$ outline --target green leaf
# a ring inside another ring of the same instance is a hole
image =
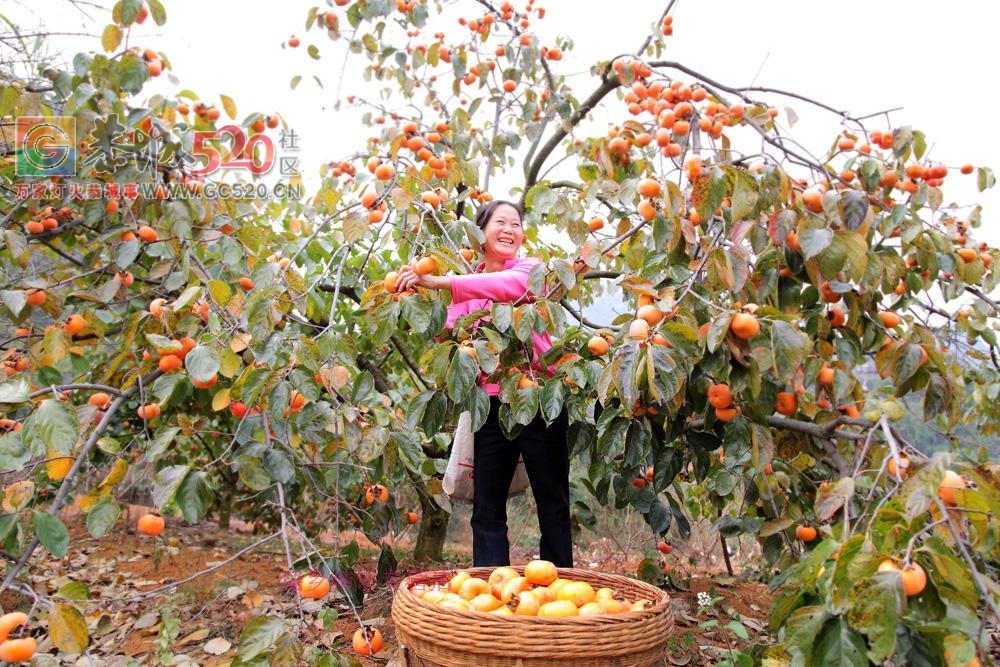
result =
[[[89,634],[86,620],[80,611],[71,605],[63,603],[57,603],[50,609],[48,617],[48,636],[59,650],[66,653],[76,654],[84,652],[89,647]]]
[[[287,453],[282,450],[274,449],[267,450],[263,457],[263,463],[270,475],[276,482],[283,483],[287,483],[293,480],[295,475],[295,465]]]
[[[813,647],[817,635],[831,614],[821,606],[806,606],[795,610],[787,619],[784,625],[786,636],[785,644],[793,658],[793,664],[806,664],[813,651]]]
[[[977,187],[980,192],[982,192],[995,186],[996,181],[995,176],[991,168],[985,167],[979,167],[977,170]]]
[[[170,447],[175,441],[181,429],[177,427],[172,427],[158,431],[147,449],[145,457],[148,462],[154,461]]]
[[[743,624],[736,620],[731,620],[723,626],[728,629],[738,637],[744,640],[748,640],[749,636],[748,632]]]
[[[160,1],[161,0],[145,0],[154,22],[158,26],[164,25],[166,21],[166,13],[164,8]]]
[[[62,558],[67,554],[69,542],[69,532],[61,520],[51,514],[43,512],[34,512],[34,525],[36,536],[44,547],[55,557]]]
[[[559,380],[553,380],[545,383],[540,392],[540,407],[544,419],[551,423],[559,416],[563,409],[564,403],[565,386],[563,382]]]
[[[214,495],[209,475],[205,470],[192,472],[184,477],[182,484],[178,487],[174,500],[175,504],[180,508],[185,520],[192,524],[201,521],[206,515],[214,499]]]
[[[494,303],[491,310],[491,318],[495,327],[502,333],[508,331],[511,327],[513,323],[513,307],[508,303]]]
[[[61,454],[70,454],[79,436],[79,424],[76,414],[69,403],[53,399],[46,399],[40,403],[38,407],[25,424],[24,435],[25,443],[30,449],[35,450],[35,442],[40,442],[46,450],[56,451]]]
[[[824,626],[814,646],[812,653],[812,663],[816,665],[836,665],[846,667],[868,667],[869,663],[865,655],[866,647],[864,639],[858,633],[854,631],[843,617],[836,617],[829,620]]]
[[[301,664],[302,658],[304,654],[304,648],[301,642],[295,635],[288,632],[283,632],[278,638],[273,649],[270,653],[268,659],[268,667],[296,667]]]
[[[799,232],[799,237],[803,258],[807,260],[820,254],[830,245],[834,237],[834,231],[824,228],[816,229],[812,228],[808,228]]]
[[[185,367],[192,379],[202,382],[209,381],[218,374],[221,366],[221,360],[218,352],[215,348],[204,345],[197,345],[190,350],[184,359]]]
[[[847,229],[853,231],[858,229],[865,221],[870,210],[870,205],[866,194],[856,190],[847,190],[841,194],[841,203],[843,214],[844,223]]]
[[[109,24],[104,28],[101,40],[102,46],[106,52],[112,52],[117,49],[121,42],[123,34],[121,29],[116,24]]]
[[[734,221],[738,221],[747,217],[756,207],[759,197],[758,185],[756,180],[744,170],[735,168],[735,184],[732,197],[731,216]]]
[[[479,371],[479,367],[475,359],[471,355],[455,350],[447,374],[447,390],[449,398],[456,403],[461,403],[475,385]]]
[[[70,581],[59,588],[57,592],[58,596],[68,600],[90,600],[90,588],[85,582],[79,581]]]
[[[852,594],[852,606],[848,612],[848,620],[852,627],[867,638],[869,646],[868,659],[877,664],[891,656],[896,646],[896,626],[904,603],[902,586],[898,585],[898,573],[883,573],[858,582]]]
[[[237,457],[236,464],[240,481],[247,485],[251,490],[260,491],[266,489],[272,484],[272,479],[270,475],[264,467],[260,458],[256,456],[244,454]]]
[[[86,524],[88,531],[92,537],[99,538],[106,534],[115,524],[121,512],[121,506],[114,501],[106,500],[98,503],[87,513],[86,520]]]
[[[238,644],[238,653],[240,660],[245,662],[254,659],[272,646],[285,630],[285,623],[282,618],[260,615],[249,622],[241,633]]]
[[[426,334],[433,334],[438,332],[429,332],[433,311],[433,302],[416,296],[403,298],[400,302],[401,308],[401,315],[414,330]]]
[[[30,399],[27,382],[13,381],[0,384],[0,405],[6,408],[12,406],[21,404],[26,402]]]
[[[775,370],[778,378],[788,383],[792,382],[794,374],[801,369],[812,347],[812,342],[809,336],[804,332],[799,330],[794,324],[781,320],[774,320],[771,329],[771,336],[774,355]]]
[[[166,467],[158,471],[154,477],[153,482],[152,497],[155,507],[162,508],[173,501],[177,490],[190,470],[187,465],[175,465]]]
[[[139,55],[131,51],[126,51],[118,63],[119,76],[121,87],[123,91],[134,94],[139,92],[144,84],[149,78],[149,74],[144,62]],[[138,241],[135,241],[136,246],[138,249]]]
[[[522,389],[517,389],[510,404],[511,411],[516,423],[523,425],[527,425],[537,416],[539,408],[539,390],[535,386]]]
[[[869,248],[864,238],[859,233],[847,230],[838,230],[835,234],[829,245],[822,253],[819,259],[821,271],[825,276],[831,276],[842,270],[846,270],[850,278],[855,281],[860,282],[863,278],[867,269]]]

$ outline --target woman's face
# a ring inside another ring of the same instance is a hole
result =
[[[483,229],[485,237],[484,251],[488,259],[502,260],[515,258],[524,238],[521,219],[516,209],[506,204],[500,204],[493,212]]]

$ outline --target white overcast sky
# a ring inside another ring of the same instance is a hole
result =
[[[860,117],[893,108],[892,123],[924,130],[931,144],[930,158],[956,168],[964,162],[1000,168],[1000,129],[992,125],[1000,95],[996,33],[1000,9],[986,0],[955,0],[945,3],[922,0],[759,0],[755,2],[732,0],[679,0],[674,7],[675,29],[664,57],[681,62],[720,82],[737,87],[754,84],[795,91]],[[307,10],[320,2],[244,0],[164,0],[169,22],[161,29],[150,20],[133,30],[132,44],[165,52],[172,62],[176,88],[163,77],[156,84],[161,91],[191,89],[210,102],[221,92],[236,99],[240,118],[252,111],[279,111],[301,137],[307,176],[324,160],[339,159],[361,148],[370,131],[360,126],[355,115],[335,110],[340,73],[346,68],[347,79],[340,89],[341,97],[362,91],[356,77],[364,62],[356,56],[344,63],[342,51],[318,31],[303,31]],[[572,36],[577,48],[561,65],[564,72],[586,73],[592,61],[633,51],[666,3],[652,0],[536,0],[536,6],[546,6],[547,17],[533,26],[549,44],[557,34]],[[1,12],[24,28],[40,26],[49,31],[98,33],[107,21],[107,13],[86,4],[77,9],[64,0],[8,0]],[[949,201],[984,203],[984,225],[976,237],[1000,244],[1000,188],[979,195],[972,186],[974,178],[953,173],[948,180]],[[825,114],[813,115],[803,101],[787,100],[802,120],[791,132],[817,154],[826,149],[838,129],[837,119]],[[68,54],[100,48],[96,38],[58,37],[51,50]],[[578,97],[589,92],[587,76],[569,78]],[[311,41],[322,48],[323,59],[314,63],[304,51]],[[283,49],[283,41],[294,33],[304,41],[299,49]],[[288,85],[294,74],[306,74],[296,91]],[[456,22],[443,27],[451,35],[462,34]],[[594,117],[601,127],[621,118]],[[466,15],[479,11],[479,5],[469,0]],[[315,73],[324,80],[322,89],[308,78]],[[111,0],[96,0],[97,6],[111,7]]]

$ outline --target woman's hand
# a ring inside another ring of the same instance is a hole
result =
[[[437,276],[430,274],[420,275],[409,265],[404,265],[397,271],[396,291],[401,292],[418,287],[437,290],[446,289],[450,289],[450,279],[446,276]]]

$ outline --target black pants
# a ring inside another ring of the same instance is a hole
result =
[[[510,564],[506,505],[508,492],[518,459],[522,456],[537,507],[540,532],[540,558],[552,561],[557,567],[573,567],[569,498],[569,461],[567,439],[568,420],[565,412],[548,427],[540,416],[523,428],[514,440],[506,439],[498,422],[499,398],[492,397],[488,419],[475,435],[474,497],[471,524],[473,535],[473,566],[497,566]]]

